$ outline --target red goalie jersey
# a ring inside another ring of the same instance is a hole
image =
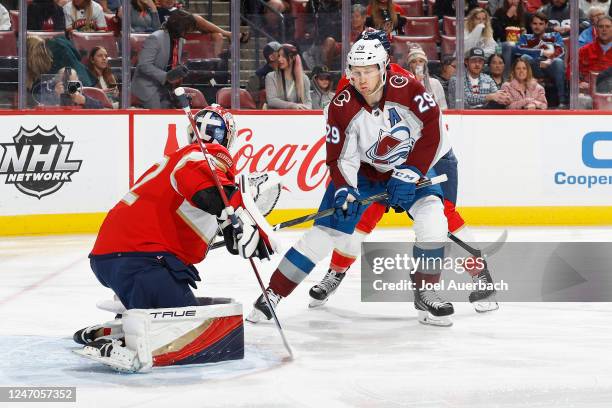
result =
[[[146,252],[150,253],[169,252],[174,254],[186,264],[196,264],[203,260],[208,249],[208,245],[215,236],[218,224],[215,216],[197,208],[192,198],[196,192],[214,186],[214,180],[205,160],[204,155],[197,144],[192,144],[181,149],[168,156],[147,170],[125,196],[108,214],[103,223],[91,255],[101,255],[113,253]],[[225,147],[218,144],[208,144],[207,148],[212,158],[217,175],[223,185],[234,186],[235,169],[231,156]]]

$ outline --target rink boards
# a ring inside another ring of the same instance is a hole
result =
[[[57,111],[3,112],[0,119],[0,235],[95,232],[109,209],[118,201],[145,170],[162,157],[165,151],[183,145],[187,119],[179,111]],[[455,153],[459,160],[459,205],[464,219],[475,225],[612,225],[612,116],[603,112],[566,113],[550,112],[533,113],[507,112],[502,116],[493,112],[452,112],[444,117]],[[325,162],[324,121],[321,112],[242,111],[237,113],[238,139],[232,150],[239,170],[248,172],[277,170],[284,180],[286,191],[269,220],[273,223],[313,211],[317,207],[328,178]],[[386,214],[383,225],[394,226],[409,224],[406,215]]]

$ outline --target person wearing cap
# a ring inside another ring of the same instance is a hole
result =
[[[466,109],[492,109],[503,108],[510,103],[509,95],[504,91],[499,90],[493,79],[488,75],[484,74],[483,70],[485,62],[485,52],[480,48],[475,47],[469,50],[465,63],[466,67],[466,72],[464,80],[464,96]],[[456,77],[452,77],[449,83],[449,104],[451,108],[455,108],[456,92]]]
[[[265,45],[262,52],[265,60],[264,64],[256,70],[254,75],[249,78],[246,88],[251,95],[258,106],[261,106],[266,100],[260,100],[261,91],[265,89],[265,78],[267,74],[276,70],[278,66],[278,52],[281,48],[281,44],[275,41],[272,41]]]
[[[324,109],[332,100],[335,94],[332,87],[333,83],[329,69],[325,66],[318,66],[312,69],[312,88],[310,92],[312,103],[312,109]]]
[[[427,62],[429,62],[424,51],[420,48],[413,48],[408,54],[405,59],[405,66],[425,87],[428,93],[434,97],[434,99],[442,110],[446,110],[448,106],[447,105],[446,98],[443,87],[439,81],[429,75]]]

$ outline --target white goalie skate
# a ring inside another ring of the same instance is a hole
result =
[[[84,357],[104,364],[117,371],[133,373],[141,370],[141,365],[138,359],[136,352],[127,348],[123,340],[111,339],[100,339],[90,343],[81,349],[74,350],[74,353]]]
[[[337,273],[333,270],[329,269],[321,282],[312,287],[309,292],[310,298],[309,307],[314,308],[322,306],[328,301],[330,296],[335,292],[347,273]]]

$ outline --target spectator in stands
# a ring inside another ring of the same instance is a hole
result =
[[[493,31],[490,20],[490,17],[487,11],[479,7],[470,11],[466,19],[464,34],[464,39],[465,49],[480,48],[484,50],[486,59],[497,51],[496,50],[497,44],[493,38]]]
[[[503,84],[502,89],[510,96],[510,102],[507,107],[509,109],[525,109],[529,110],[542,109],[547,109],[547,102],[544,89],[533,77],[530,65],[524,59],[516,59],[512,67],[510,81]]]
[[[59,70],[51,83],[43,84],[41,94],[40,105],[47,106],[79,107],[87,109],[103,109],[102,103],[83,94],[82,91],[82,85],[76,71],[69,67],[64,67]]]
[[[595,89],[597,93],[608,94],[612,93],[612,66],[603,71],[597,76],[596,85]]]
[[[402,9],[398,6],[394,4],[393,0],[370,0],[367,12],[368,16],[365,23],[366,26],[385,31],[391,40],[394,35],[404,35],[404,27],[407,20],[402,14]]]
[[[312,109],[324,109],[332,100],[335,94],[333,87],[333,83],[329,69],[325,66],[318,66],[313,68],[312,73],[312,88],[310,92],[312,104]]]
[[[366,7],[360,4],[355,4],[352,6],[351,25],[351,45],[355,42],[360,35],[366,28],[365,24],[367,16],[366,11]]]
[[[272,41],[265,45],[263,49],[263,55],[265,60],[265,64],[257,69],[254,75],[249,78],[247,85],[247,89],[253,98],[257,106],[261,107],[266,100],[260,100],[261,91],[265,89],[265,78],[267,74],[277,69],[278,63],[278,57],[281,44],[275,41]]]
[[[114,14],[118,12],[122,4],[121,0],[96,0],[96,2],[100,4],[102,6],[104,13],[110,14]]]
[[[498,89],[495,83],[490,76],[482,73],[485,61],[485,52],[480,48],[471,48],[465,61],[466,65],[466,73],[464,79],[464,97],[466,109],[492,109],[503,108],[510,103],[509,95],[504,91]],[[456,77],[452,77],[449,82],[449,107],[454,109],[456,97]]]
[[[48,74],[53,64],[53,57],[51,52],[46,46],[45,41],[41,38],[37,36],[28,36],[26,41],[27,57],[27,72],[25,85],[28,92],[29,106],[33,106],[32,92],[40,82],[43,75]]]
[[[504,0],[488,0],[488,1],[485,7],[484,7],[492,17],[503,5],[504,1]]]
[[[174,87],[179,84],[188,73],[187,68],[179,64],[178,52],[179,42],[189,32],[194,30],[196,25],[194,15],[182,10],[176,10],[170,16],[162,28],[148,36],[143,45],[138,57],[138,63],[132,81],[132,94],[139,99],[143,107],[150,109],[168,108],[173,105],[173,98],[171,93]]]
[[[106,31],[106,22],[102,8],[99,4],[90,0],[71,0],[63,6],[66,24],[66,29],[69,33],[74,30],[82,32],[87,32]]]
[[[456,15],[455,4],[456,0],[435,0],[434,7],[434,14],[441,20],[445,16],[455,17]],[[478,0],[465,0],[465,16],[473,9],[478,7]]]
[[[435,101],[437,102],[440,108],[444,110],[448,108],[444,90],[440,82],[429,74],[428,69],[428,60],[424,51],[420,48],[412,48],[404,60],[404,67],[408,69],[424,86],[429,94],[433,96]]]
[[[450,55],[446,55],[442,57],[440,71],[439,75],[433,75],[439,81],[442,86],[444,90],[445,97],[447,102],[449,101],[448,84],[451,78],[455,76],[456,68],[456,60],[454,56]]]
[[[606,14],[605,9],[600,6],[593,6],[588,10],[587,15],[591,24],[591,26],[582,31],[579,36],[578,42],[580,48],[587,44],[591,43],[596,35],[595,33],[598,19]]]
[[[278,68],[273,72],[268,73],[265,80],[266,88],[267,107],[274,109],[296,109],[300,110],[311,109],[312,105],[310,97],[310,82],[303,70],[300,56],[296,47],[290,44],[284,44],[279,51]]]
[[[2,5],[0,3],[0,31],[7,31],[11,30],[11,22],[9,13],[6,8]]]
[[[268,33],[274,37],[281,37],[281,30],[282,24],[284,24],[286,19],[281,19],[282,15],[290,12],[291,8],[289,1],[283,0],[268,0],[264,3],[267,5],[263,9],[263,13],[265,24],[265,28]]]
[[[505,64],[503,58],[498,54],[493,54],[488,58],[487,63],[489,72],[489,76],[493,79],[499,89],[501,89],[502,85],[505,81],[505,77],[504,73],[505,69]]]
[[[567,0],[551,0],[550,3],[545,5],[537,11],[544,13],[548,20],[548,24],[547,31],[559,33],[563,37],[568,37],[570,33],[570,8]],[[585,16],[585,13],[581,10],[579,10],[579,31],[583,30],[589,26],[589,23]]]
[[[604,14],[607,14],[609,12],[611,1],[609,0],[579,0],[580,9],[586,14],[588,14],[588,12],[591,8],[596,6],[598,7],[602,7],[604,10]]]
[[[58,0],[33,0],[33,2],[27,6],[27,30],[52,31],[64,31],[66,27],[64,11]]]
[[[527,23],[530,19],[532,15],[536,13],[543,5],[544,4],[550,0],[522,0],[525,7],[525,10],[528,16]]]
[[[512,62],[512,50],[520,34],[524,33],[527,22],[527,15],[524,10],[523,0],[504,0],[502,6],[496,11],[491,23],[494,35],[494,40],[500,44],[502,49],[502,56],[506,69],[505,73],[507,76]]]
[[[161,25],[157,7],[153,0],[131,0],[131,31],[137,33],[143,33],[157,31]]]
[[[97,80],[95,87],[103,90],[111,101],[116,109],[119,104],[119,91],[116,79],[114,76],[108,63],[108,54],[106,48],[99,46],[95,46],[89,53],[87,66],[90,72]]]
[[[563,59],[565,52],[563,40],[561,36],[558,32],[545,32],[548,20],[546,15],[538,11],[532,18],[531,23],[531,27],[533,34],[522,34],[517,45],[513,50],[514,55],[519,55],[528,62],[531,66],[533,74],[536,78],[542,78],[547,77],[553,80],[558,95],[560,108],[566,108],[568,100],[566,92],[565,79],[565,64]]]
[[[586,45],[579,50],[579,61],[580,89],[589,89],[590,72],[601,72],[612,67],[612,17],[608,16],[602,16],[597,23],[597,39],[591,43]]]
[[[304,55],[304,61],[308,67],[313,68],[314,66],[323,64],[328,66],[337,65],[336,58],[340,55],[339,45],[341,45],[341,0],[309,0],[306,6],[307,15],[306,18],[306,32],[304,37],[306,42],[312,42],[311,46]]]

